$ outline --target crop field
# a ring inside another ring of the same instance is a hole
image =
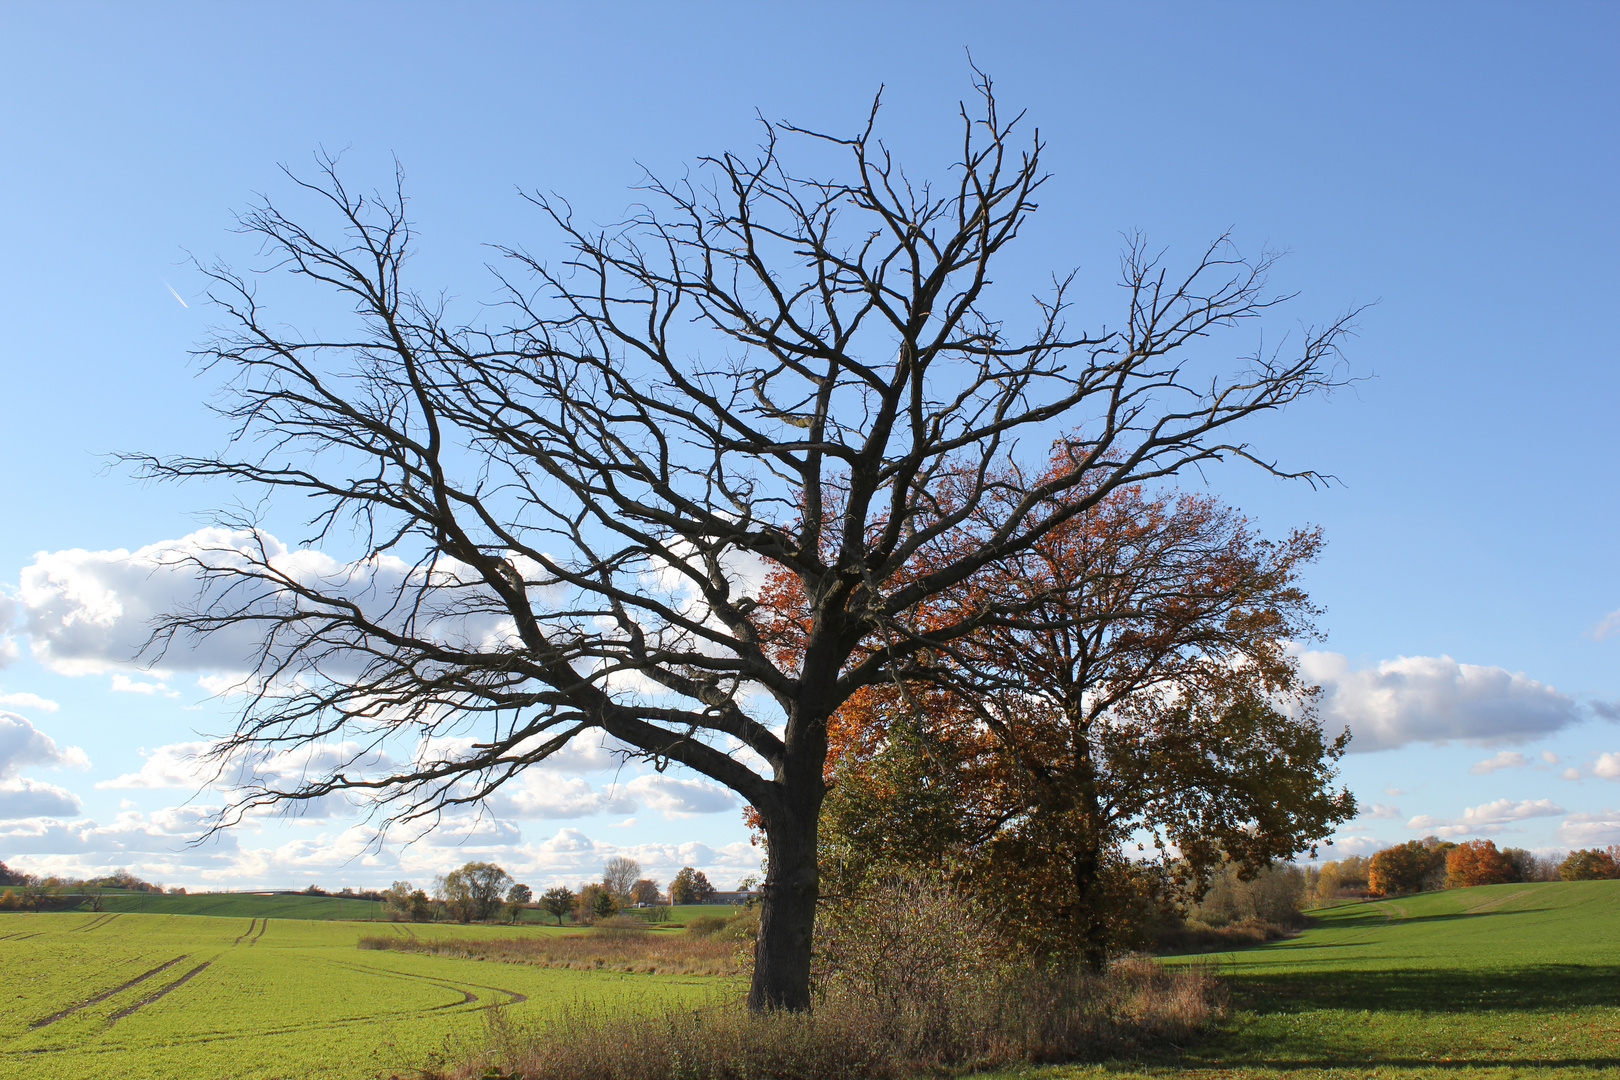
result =
[[[356,948],[359,935],[378,931],[427,936],[491,937],[562,932],[536,927],[380,924],[256,917],[231,918],[113,911],[104,913],[13,914],[0,917],[0,1078],[99,1075],[138,1078],[324,1077],[408,1074],[436,1051],[483,1033],[490,1009],[514,1010],[515,1017],[584,998],[598,1003],[688,995],[698,999],[727,991],[725,982],[711,978],[578,971]]]
[[[1257,1080],[1274,1077],[1317,1078],[1575,1078],[1620,1076],[1620,881],[1499,885],[1424,894],[1318,911],[1316,925],[1296,937],[1239,952],[1188,959],[1214,964],[1232,994],[1229,1017],[1221,1036],[1175,1061],[1060,1067],[1005,1074],[1052,1080],[1149,1076],[1170,1080]]]

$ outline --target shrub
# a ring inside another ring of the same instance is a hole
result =
[[[691,935],[703,937],[715,935],[728,924],[729,920],[725,917],[712,915],[701,915],[687,921],[686,926],[686,932]]]

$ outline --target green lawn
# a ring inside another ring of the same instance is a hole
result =
[[[111,912],[0,914],[0,1078],[92,1075],[157,1080],[185,1078],[354,1077],[410,1073],[436,1051],[482,1037],[491,1008],[523,1020],[563,1002],[665,1001],[735,992],[727,979],[587,972],[356,948],[361,934],[391,933],[478,938],[559,932],[537,927],[359,923],[273,917],[232,918]]]
[[[1440,892],[1321,910],[1314,925],[1298,937],[1239,952],[1192,958],[1166,958],[1166,963],[1212,963],[1229,988],[1232,1005],[1220,1036],[1178,1059],[1063,1067],[1001,1073],[1053,1080],[1099,1075],[1176,1078],[1363,1077],[1570,1078],[1620,1075],[1620,881],[1504,885]]]

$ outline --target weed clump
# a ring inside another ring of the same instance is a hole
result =
[[[1105,975],[1060,962],[1041,963],[1012,953],[981,914],[941,884],[899,884],[866,902],[828,908],[818,929],[815,1007],[806,1013],[744,1011],[734,991],[696,1008],[668,1006],[650,1012],[580,1002],[548,1018],[520,1025],[492,1010],[488,1043],[458,1065],[430,1075],[430,1080],[461,1080],[494,1075],[528,1080],[728,1080],[831,1080],[857,1076],[885,1080],[1024,1062],[1049,1062],[1104,1057],[1192,1043],[1206,1034],[1220,1011],[1213,979],[1201,969],[1168,969],[1141,957],[1117,961]],[[720,941],[720,928],[696,940]]]

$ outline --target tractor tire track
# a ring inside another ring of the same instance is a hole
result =
[[[88,932],[94,929],[98,929],[117,917],[120,912],[97,916],[88,923],[70,930],[67,932]]]
[[[1536,891],[1535,886],[1516,891],[1495,899],[1490,900],[1464,910],[1462,914],[1471,914],[1487,912],[1516,899]]]
[[[178,979],[108,1017],[109,1024],[129,1015],[141,1008],[156,1001],[184,984],[211,965],[211,959],[196,966]]]
[[[268,926],[269,920],[267,916],[261,920],[261,924],[256,935],[251,938],[248,942],[249,946],[255,945],[263,936]]]
[[[123,983],[77,1004],[30,1023],[29,1029],[36,1029],[55,1022],[85,1008],[98,1003],[138,984],[185,959],[188,954],[182,954]]]
[[[251,936],[254,930],[257,920],[256,918],[251,918],[248,928],[232,942],[233,946],[237,945],[245,938]]]

